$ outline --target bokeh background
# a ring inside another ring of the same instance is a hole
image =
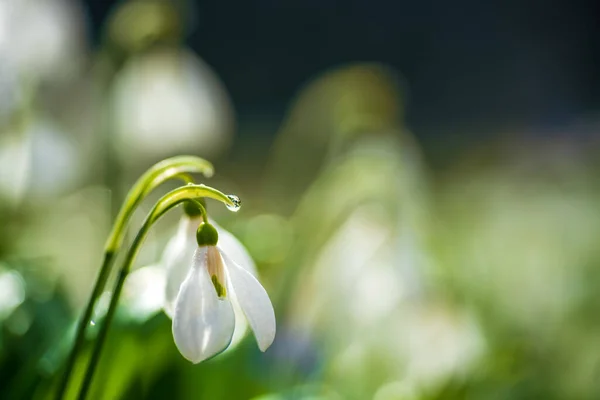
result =
[[[210,2],[198,0],[0,0],[0,399],[51,399],[79,316],[90,293],[113,218],[129,187],[144,170],[165,157],[189,153],[212,160],[218,173],[207,184],[242,197],[243,209],[235,215],[209,202],[210,214],[246,245],[276,308],[278,331],[274,345],[262,355],[250,335],[235,348],[199,366],[185,361],[174,346],[169,319],[161,311],[165,281],[159,258],[182,213],[177,209],[155,226],[128,281],[90,397],[97,399],[596,399],[600,398],[600,164],[600,49],[599,2],[589,1],[313,1]],[[146,201],[132,221],[132,236],[159,193]],[[74,377],[80,379],[96,328],[92,327],[86,350]],[[102,300],[94,319],[101,322],[107,304]]]

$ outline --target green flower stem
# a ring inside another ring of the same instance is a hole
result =
[[[176,177],[181,178],[182,175],[189,173],[201,173],[207,177],[211,177],[213,173],[213,167],[209,162],[200,158],[192,156],[178,156],[161,161],[148,170],[136,183],[130,191],[116,219],[115,223],[105,246],[105,251],[113,251],[119,248],[125,233],[125,227],[133,212],[148,193],[165,181]],[[186,177],[186,183],[190,183],[192,180]]]
[[[64,397],[76,360],[85,340],[85,333],[92,317],[95,304],[102,293],[110,273],[113,262],[122,245],[127,225],[135,210],[148,194],[154,189],[166,181],[173,179],[181,179],[187,184],[194,182],[188,173],[200,173],[208,177],[213,175],[213,167],[208,161],[194,156],[179,156],[166,159],[156,164],[144,173],[137,181],[131,189],[117,216],[107,240],[104,251],[104,260],[96,280],[93,290],[78,326],[74,343],[67,360],[65,370],[59,383],[56,399],[60,400]]]
[[[130,248],[123,263],[118,276],[108,310],[95,343],[90,361],[87,368],[79,394],[78,399],[82,400],[86,397],[92,382],[93,376],[97,367],[110,325],[114,317],[120,296],[125,280],[138,253],[142,244],[146,237],[152,225],[162,216],[171,209],[181,203],[187,201],[192,201],[197,204],[203,212],[203,217],[206,218],[206,211],[200,202],[194,199],[202,197],[209,197],[221,201],[231,208],[235,209],[239,204],[235,202],[228,196],[213,188],[203,185],[187,185],[174,190],[170,192],[161,198],[147,216],[142,226],[138,232]]]
[[[208,224],[208,217],[207,212],[203,204],[199,201],[194,201],[194,203],[196,203],[201,211],[201,215],[204,224]]]

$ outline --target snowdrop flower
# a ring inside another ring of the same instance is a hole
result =
[[[209,223],[202,223],[200,217],[186,216],[182,221],[179,231],[167,247],[163,261],[167,269],[167,277],[165,307],[166,314],[173,318],[173,332],[175,343],[183,356],[194,363],[198,363],[216,355],[241,339],[246,331],[246,319],[254,333],[260,350],[265,351],[273,341],[275,333],[275,318],[273,308],[266,292],[255,277],[255,268],[253,262],[237,239],[228,232]],[[220,247],[216,246],[218,240]]]
[[[175,302],[180,288],[188,273],[195,251],[198,247],[196,239],[196,232],[203,219],[195,210],[185,207],[186,212],[180,221],[177,232],[168,243],[164,251],[161,264],[166,271],[165,299],[163,309],[166,315],[172,319],[174,314]],[[254,262],[243,245],[236,237],[209,218],[209,223],[215,227],[219,236],[219,247],[225,251],[231,259],[258,279],[257,269]],[[237,299],[233,298],[232,303],[236,317],[233,339],[228,349],[235,348],[247,333],[248,325],[243,312],[237,303]]]

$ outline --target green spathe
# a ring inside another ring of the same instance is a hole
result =
[[[201,223],[197,231],[196,235],[198,246],[215,246],[218,241],[218,233],[214,226],[208,223]]]

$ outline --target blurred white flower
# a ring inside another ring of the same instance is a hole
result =
[[[313,335],[323,335],[331,360],[329,377],[341,387],[350,388],[365,397],[373,397],[378,386],[393,380],[401,380],[411,387],[431,387],[461,374],[475,365],[485,352],[482,335],[473,316],[454,307],[438,306],[424,295],[420,273],[416,268],[422,266],[420,253],[424,250],[417,245],[410,228],[398,227],[381,206],[376,204],[364,204],[347,214],[345,221],[333,234],[312,261],[312,270],[298,278],[301,283],[290,314],[295,329],[309,331]],[[376,364],[381,366],[369,382],[361,382],[360,377],[370,374],[369,367]]]
[[[232,127],[232,108],[231,103],[221,83],[210,67],[190,52],[175,49],[157,51],[132,58],[116,78],[113,95],[114,113],[118,139],[116,149],[122,153],[124,162],[134,163],[146,158],[156,159],[181,152],[191,153],[200,152],[205,155],[219,152],[229,143]],[[135,156],[140,158],[132,158],[131,148],[136,148]]]
[[[4,198],[14,204],[20,202],[24,194],[28,192],[35,196],[44,196],[58,194],[73,186],[82,173],[81,162],[81,157],[78,153],[75,143],[69,139],[68,135],[50,121],[43,119],[38,119],[29,124],[20,132],[15,131],[6,133],[0,137],[0,198]]]
[[[64,0],[1,0],[0,5],[0,59],[2,63],[17,71],[20,76],[31,77],[46,79],[50,78],[54,79],[68,77],[78,65],[81,59],[83,45],[82,40],[84,36],[82,12],[74,1]]]
[[[76,182],[82,171],[82,162],[75,142],[69,138],[68,134],[64,132],[57,126],[45,121],[39,123],[32,126],[30,131],[31,141],[31,181],[36,183],[29,186],[34,195],[56,194],[65,190]]]
[[[138,269],[131,273],[124,285],[123,296],[123,303],[130,317],[139,321],[143,321],[150,318],[160,311],[164,303],[164,296],[165,274],[163,267],[155,265],[151,265]]]

